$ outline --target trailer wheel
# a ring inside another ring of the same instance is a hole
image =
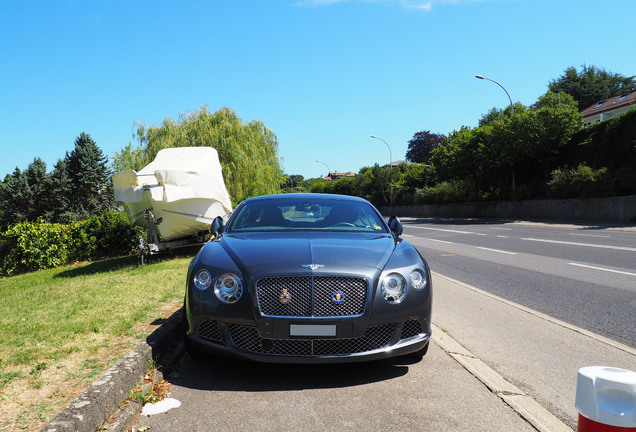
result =
[[[147,258],[149,254],[149,248],[147,242],[141,237],[139,237],[139,242],[137,248],[139,252],[140,264],[141,267],[143,267]]]

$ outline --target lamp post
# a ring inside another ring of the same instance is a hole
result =
[[[393,193],[392,178],[392,154],[391,149],[387,142],[383,139],[374,135],[371,135],[371,138],[378,139],[385,143],[385,144],[389,150],[390,157],[390,161],[389,165],[390,169],[390,185],[391,183],[390,192],[390,206],[392,206],[392,197]]]
[[[514,109],[512,100],[508,92],[501,84],[494,80],[489,78],[487,78],[481,75],[475,75],[476,78],[482,80],[487,80],[492,82],[496,84],[502,88],[508,97],[509,99],[511,110],[511,115],[515,114],[514,113]],[[514,167],[513,166],[512,179],[512,189],[514,195],[514,193],[516,184]]]
[[[508,97],[509,99],[511,110],[511,115],[512,113],[513,115],[514,111],[513,103],[510,96],[508,92],[501,84],[494,80],[489,78],[487,78],[481,75],[474,76],[478,79],[491,81],[492,82],[496,84],[502,88]]]
[[[331,170],[329,166],[324,162],[320,160],[315,160],[315,162],[324,164],[327,168],[329,172],[328,174],[330,177],[331,173]]]

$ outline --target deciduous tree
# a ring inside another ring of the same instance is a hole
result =
[[[432,133],[429,131],[421,131],[414,134],[413,138],[408,143],[408,149],[406,155],[406,160],[418,163],[427,163],[431,156],[432,151],[443,141],[443,135]]]
[[[592,65],[592,66],[582,65],[580,72],[574,67],[568,67],[560,77],[550,82],[548,87],[549,91],[554,93],[565,92],[572,96],[577,103],[579,110],[585,109],[597,102],[630,90],[635,86],[635,76],[627,77],[617,73],[612,73]]]
[[[152,161],[161,149],[176,147],[209,146],[217,150],[223,171],[224,181],[234,205],[251,196],[276,193],[280,192],[281,171],[278,156],[278,145],[276,135],[259,120],[243,123],[233,110],[225,107],[211,114],[205,106],[191,114],[181,116],[179,122],[166,118],[159,127],[153,126],[137,125],[136,138],[140,145],[134,149],[131,144],[115,155],[113,165],[119,169],[125,168],[138,170]]]

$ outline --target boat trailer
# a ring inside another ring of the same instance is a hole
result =
[[[152,212],[152,208],[144,210],[144,217],[148,223],[147,237],[145,239],[140,235],[137,248],[139,252],[140,264],[142,267],[147,261],[149,256],[159,254],[166,251],[171,252],[175,249],[199,245],[202,245],[208,241],[211,236],[209,231],[200,231],[194,235],[169,241],[160,241],[157,226],[162,223],[163,218],[156,218]]]

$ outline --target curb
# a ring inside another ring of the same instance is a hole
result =
[[[121,403],[126,399],[132,389],[142,381],[148,369],[149,360],[153,359],[160,363],[164,374],[180,357],[184,349],[184,344],[182,339],[184,316],[183,307],[171,316],[143,342],[134,348],[123,358],[108,370],[46,425],[39,432],[94,432],[114,413],[118,411]]]
[[[432,340],[444,351],[466,369],[470,373],[481,382],[505,403],[511,407],[517,414],[528,422],[532,427],[541,432],[572,432],[572,429],[551,413],[532,398],[512,384],[507,381],[493,369],[481,360],[477,358],[468,350],[434,324],[431,325],[433,331]]]

